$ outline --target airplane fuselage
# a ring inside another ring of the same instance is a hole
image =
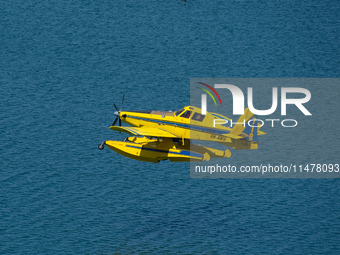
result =
[[[139,111],[122,111],[120,115],[122,121],[132,126],[139,127],[146,126],[152,128],[158,128],[163,129],[175,135],[179,138],[187,139],[191,139],[191,136],[195,130],[196,131],[204,132],[208,134],[223,134],[230,133],[232,129],[221,125],[212,126],[214,119],[223,118],[229,120],[231,120],[224,116],[215,114],[207,113],[207,115],[201,115],[201,110],[196,107],[188,106],[176,112],[164,111],[137,112]],[[189,111],[189,116],[184,114]]]

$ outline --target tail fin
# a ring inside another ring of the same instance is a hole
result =
[[[252,120],[248,123],[247,121],[246,126],[246,127],[244,131],[245,134],[249,136],[245,138],[249,141],[253,141],[256,142],[257,140],[258,131],[261,126],[260,122],[261,121],[257,120],[257,115],[254,115]]]
[[[234,126],[230,134],[237,135],[238,135],[242,134],[244,129],[245,129],[245,126],[248,126],[247,123],[254,115],[249,109],[250,108],[246,108],[243,115],[241,115],[237,122]]]

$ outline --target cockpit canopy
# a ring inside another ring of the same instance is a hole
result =
[[[183,108],[180,110],[175,112],[175,115],[178,116],[180,115],[178,114],[181,114],[184,110],[184,108]]]
[[[175,116],[178,116],[184,118],[191,118],[191,120],[198,121],[202,122],[206,115],[203,115],[198,112],[196,112],[196,108],[192,107],[185,107],[180,110],[175,112]]]

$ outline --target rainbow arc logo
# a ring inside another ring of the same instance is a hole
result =
[[[222,102],[220,97],[216,90],[214,88],[207,84],[200,82],[196,82],[198,83],[205,86],[211,90],[217,97],[222,107]],[[204,88],[200,88],[200,89],[208,94],[213,100],[216,106],[217,106],[216,100],[215,99],[212,93],[206,89]]]

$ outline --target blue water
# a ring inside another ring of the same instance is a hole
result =
[[[179,1],[35,1],[2,1],[0,11],[0,209],[0,254],[66,254],[223,254],[227,253],[246,254],[340,254],[340,191],[338,179],[216,179],[190,179],[189,164],[165,162],[154,164],[136,161],[121,156],[108,149],[99,152],[97,145],[104,140],[121,139],[125,136],[108,130],[114,119],[113,102],[120,106],[123,93],[125,97],[123,110],[177,110],[190,103],[189,86],[191,77],[310,77],[314,78],[339,77],[340,66],[339,21],[340,4],[336,1],[224,1],[188,0],[184,5]]]

